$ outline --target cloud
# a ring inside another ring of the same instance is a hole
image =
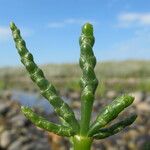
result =
[[[12,34],[10,28],[6,26],[0,26],[0,40],[1,42],[5,42],[9,40],[10,40]],[[21,29],[21,33],[23,37],[27,37],[32,35],[33,34],[33,30],[25,28],[21,28],[20,31]]]
[[[123,42],[118,43],[117,41],[111,48],[111,49],[106,50],[102,50],[99,55],[105,57],[102,59],[107,60],[116,60],[133,59],[150,59],[150,29],[142,29],[144,28],[137,30],[133,36],[132,37],[122,41]]]
[[[120,4],[121,4],[123,9],[126,9],[130,7],[129,2],[126,1],[128,0],[105,0],[108,8],[110,9],[114,8]]]
[[[130,31],[131,34],[132,32],[132,36],[130,36],[126,39],[121,40],[123,41],[117,42],[113,45],[112,45],[111,49],[106,50],[102,50],[102,54],[100,54],[107,57],[103,58],[107,60],[113,59],[112,60],[132,59],[150,59],[150,17],[150,12],[144,13],[131,12],[127,12],[123,13],[120,13],[117,18],[117,22],[118,21],[115,27],[120,28],[132,29]]]
[[[118,15],[118,25],[116,26],[121,27],[135,27],[146,26],[150,26],[150,12],[144,13],[128,12],[124,13],[120,13],[122,14]]]
[[[0,41],[5,41],[9,39],[11,34],[10,29],[9,28],[4,26],[0,26]]]
[[[20,28],[21,33],[23,37],[29,37],[33,35],[34,33],[35,32],[31,29],[27,28]]]
[[[53,22],[49,22],[48,25],[49,28],[60,28],[70,25],[82,25],[87,22],[89,22],[93,24],[96,24],[96,21],[94,21],[87,19],[80,19],[68,18],[70,19],[66,19],[61,21]]]

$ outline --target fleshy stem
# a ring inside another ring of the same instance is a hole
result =
[[[93,52],[92,48],[95,40],[93,34],[93,27],[91,24],[87,23],[83,26],[81,36],[79,40],[81,53],[80,54],[80,61],[79,61],[81,69],[82,69],[83,73],[83,74],[80,80],[80,84],[82,89],[81,98],[81,114],[80,131],[80,135],[83,136],[87,136],[87,135],[89,128],[90,123],[91,115],[93,104],[95,91],[97,87],[98,83],[98,81],[94,72],[94,68],[96,64],[96,59]]]
[[[26,47],[26,43],[25,42],[22,38],[20,34],[20,31],[13,22],[12,24],[11,22],[10,26],[14,40],[16,44],[16,47],[21,58],[21,62],[23,63],[27,70],[30,75],[30,76],[34,83],[35,82],[40,89],[41,93],[50,103],[53,106],[56,113],[67,122],[74,131],[74,132],[78,132],[79,130],[79,126],[78,122],[75,117],[74,113],[67,103],[66,103],[61,99],[56,90],[54,86],[50,83],[48,81],[45,77],[43,72],[42,71],[35,63],[32,55],[28,50]]]
[[[92,141],[93,143],[93,138],[88,137],[84,137],[76,135],[75,137],[74,135],[73,142],[73,150],[90,150],[91,149]]]
[[[25,116],[33,123],[37,126],[41,128],[50,132],[52,132],[60,136],[62,136],[71,137],[74,133],[74,131],[70,128],[66,126],[53,123],[48,121],[44,118],[40,116],[33,112],[30,108],[23,106],[22,105],[21,109]]]
[[[111,126],[107,128],[103,128],[99,129],[99,131],[92,137],[95,139],[103,139],[107,137],[111,136],[119,132],[125,128],[126,127],[130,125],[136,120],[137,116],[136,114],[132,114],[132,115],[128,117],[123,120],[120,120],[122,121],[115,123],[117,124],[114,124]]]
[[[90,129],[88,135],[91,136],[98,132],[100,128],[104,127],[106,125],[117,117],[119,113],[125,109],[127,107],[133,103],[134,99],[133,97],[126,95],[122,95],[124,96],[121,96],[117,98],[111,103],[107,106],[103,108],[103,109],[98,115],[96,119],[92,125],[91,124]]]
[[[96,59],[93,52],[92,48],[94,44],[93,28],[91,24],[87,23],[83,26],[81,36],[79,41],[81,50],[80,57],[80,66],[82,70],[83,74],[80,80],[81,87],[82,91],[81,96],[81,117],[80,126],[76,119],[73,111],[68,104],[63,101],[59,96],[54,86],[50,83],[48,81],[45,77],[42,71],[35,63],[31,54],[26,47],[25,41],[21,37],[19,29],[15,25],[14,23],[11,23],[10,26],[16,46],[22,62],[30,75],[31,79],[35,82],[40,89],[41,93],[50,103],[54,108],[60,119],[62,124],[56,124],[48,121],[44,118],[34,113],[30,108],[26,107],[21,107],[22,111],[28,119],[32,122],[37,126],[46,130],[62,136],[66,136],[70,138],[71,143],[73,143],[73,150],[90,150],[92,143],[94,139],[102,139],[115,134],[119,132],[134,122],[137,116],[136,113],[130,116],[121,121],[114,124],[109,127],[106,127],[107,124],[116,118],[119,114],[121,112],[127,107],[133,103],[134,99],[132,96],[124,95],[117,98],[113,101],[101,111],[99,113],[95,121],[90,125],[91,115],[94,99],[95,92],[98,84],[98,81],[94,72],[94,70],[96,63]]]

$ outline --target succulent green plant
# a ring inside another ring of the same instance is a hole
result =
[[[91,116],[94,99],[95,92],[98,85],[98,81],[95,74],[94,69],[96,63],[96,59],[93,52],[92,48],[94,44],[95,40],[93,33],[93,26],[87,22],[82,28],[82,32],[79,41],[81,51],[80,55],[80,59],[79,63],[82,71],[82,76],[80,80],[81,90],[82,88],[81,97],[81,119],[77,120],[73,111],[67,103],[65,103],[63,99],[59,96],[57,91],[54,86],[50,83],[48,81],[45,77],[42,71],[35,63],[32,55],[26,47],[26,42],[21,38],[20,31],[13,22],[10,26],[14,40],[16,44],[16,47],[21,58],[21,61],[24,65],[34,83],[40,88],[41,93],[50,103],[54,108],[55,112],[56,112],[60,119],[60,124],[56,124],[49,121],[33,112],[29,107],[22,106],[21,109],[25,116],[33,123],[37,126],[43,129],[61,136],[68,137],[73,145],[73,150],[90,150],[93,140],[102,139],[113,135],[119,132],[134,122],[137,116],[136,114],[132,114],[128,117],[123,120],[116,123],[108,127],[108,124],[118,116],[120,112],[121,112],[127,107],[133,103],[134,99],[132,96],[126,95],[121,96],[116,99],[102,110],[98,115],[95,121],[91,123]]]

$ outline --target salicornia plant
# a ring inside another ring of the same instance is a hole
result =
[[[94,69],[96,63],[96,59],[93,52],[92,48],[95,40],[93,34],[93,28],[91,24],[87,23],[82,27],[82,31],[79,42],[81,51],[79,63],[83,73],[81,78],[80,83],[82,91],[81,96],[81,119],[77,120],[73,111],[68,104],[64,102],[62,98],[59,96],[57,91],[54,86],[50,83],[48,81],[45,77],[42,71],[35,63],[32,55],[26,47],[26,43],[22,38],[19,30],[14,23],[11,23],[10,26],[14,40],[16,44],[16,47],[21,58],[21,61],[24,65],[34,83],[40,88],[41,93],[50,103],[54,108],[55,112],[56,112],[60,119],[60,124],[56,124],[49,121],[33,112],[30,108],[23,106],[21,108],[22,111],[28,119],[32,122],[37,126],[43,129],[61,136],[68,137],[73,145],[74,150],[91,150],[91,145],[94,139],[99,140],[97,139],[102,139],[113,135],[117,133],[134,122],[137,116],[136,114],[132,114],[128,117],[121,121],[109,126],[106,125],[116,118],[120,112],[130,105],[131,105],[134,99],[133,97],[126,95],[121,96],[117,98],[104,108],[100,112],[97,116],[96,120],[93,122],[91,122],[91,115],[94,99],[95,92],[98,85],[98,81],[95,74]]]

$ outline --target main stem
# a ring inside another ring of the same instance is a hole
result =
[[[76,135],[76,136],[73,137],[73,150],[91,150],[91,147],[93,139],[88,137],[84,137]]]
[[[96,59],[93,52],[92,48],[95,40],[93,34],[93,28],[91,24],[87,23],[82,27],[82,32],[79,41],[81,53],[80,51],[80,61],[79,59],[80,66],[82,70],[82,76],[80,80],[81,88],[82,88],[81,99],[81,114],[80,127],[80,131],[77,136],[76,134],[73,138],[73,149],[76,150],[90,150],[93,139],[90,137],[88,137],[89,126],[90,126],[91,115],[93,104],[95,91],[97,87],[98,83],[94,70],[94,68],[96,64]]]
[[[87,135],[89,128],[90,123],[91,115],[93,104],[95,91],[97,87],[98,83],[94,70],[94,68],[96,64],[96,59],[94,55],[94,53],[92,49],[95,40],[93,34],[93,27],[91,24],[87,23],[82,27],[82,32],[79,40],[80,46],[80,51],[81,49],[80,56],[80,61],[79,59],[80,66],[82,70],[83,74],[80,80],[82,90],[81,97],[81,112],[80,131],[80,135],[83,136],[87,136]]]
[[[83,136],[87,136],[87,135],[89,128],[90,123],[91,115],[93,104],[93,99],[89,100],[87,99],[81,98],[81,115],[80,130],[80,135]]]

